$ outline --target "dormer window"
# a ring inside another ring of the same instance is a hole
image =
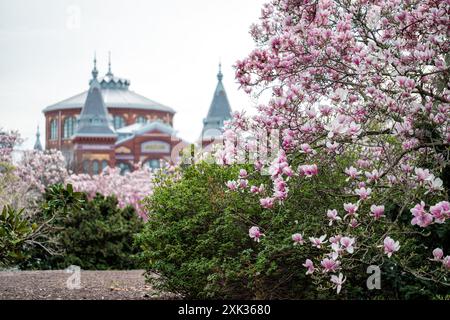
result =
[[[121,128],[125,126],[125,121],[124,117],[120,116],[114,116],[113,119],[113,123],[114,127],[116,130]]]
[[[69,117],[64,120],[63,129],[63,138],[67,139],[69,138],[75,133],[76,121],[75,117]]]
[[[136,123],[143,124],[144,124],[148,121],[147,120],[146,118],[142,116],[138,116],[136,119]]]
[[[57,121],[56,119],[52,119],[50,123],[50,139],[53,140],[57,140],[58,138],[58,126]]]

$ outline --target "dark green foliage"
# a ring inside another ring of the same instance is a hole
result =
[[[301,264],[305,261],[305,256],[292,247],[291,235],[294,228],[295,212],[283,214],[274,219],[271,212],[262,209],[256,197],[227,192],[223,182],[237,177],[240,168],[228,168],[202,163],[185,168],[182,179],[174,183],[169,179],[163,181],[148,201],[148,207],[151,211],[143,232],[136,239],[142,250],[141,258],[150,271],[158,272],[163,278],[156,280],[149,278],[159,288],[179,293],[191,298],[310,298],[310,284],[305,280],[305,273]],[[271,237],[264,238],[264,243],[257,244],[248,237],[248,228],[257,224],[271,231]],[[262,180],[269,179],[263,176]]]
[[[345,178],[333,167],[321,167],[321,175],[305,182],[291,183],[289,199],[273,210],[264,210],[259,203],[259,196],[247,192],[228,192],[224,182],[236,179],[240,168],[246,168],[250,175],[249,180],[252,185],[269,182],[269,177],[253,172],[251,167],[220,166],[205,163],[184,167],[181,178],[174,180],[170,177],[161,176],[152,196],[147,199],[147,208],[150,214],[144,229],[135,239],[141,250],[140,258],[148,271],[158,273],[160,278],[149,276],[148,280],[160,289],[182,294],[188,298],[279,299],[403,299],[432,298],[438,295],[446,296],[449,290],[430,281],[421,280],[399,266],[396,257],[388,260],[374,240],[372,248],[368,248],[366,260],[373,264],[380,266],[382,274],[382,290],[368,290],[366,286],[368,263],[357,262],[363,260],[359,253],[355,253],[353,262],[344,266],[347,280],[339,297],[329,284],[320,283],[305,274],[306,270],[302,265],[306,259],[317,254],[317,250],[308,244],[308,236],[325,234],[324,226],[328,224],[324,214],[328,208],[342,208],[344,202],[350,202],[348,198],[339,199],[335,194],[345,185]],[[438,246],[446,248],[445,242],[449,234],[447,224],[428,234],[413,235],[402,232],[411,228],[410,217],[403,217],[403,213],[396,226],[395,238],[402,243],[401,251],[409,267],[419,269],[435,263],[429,261],[430,249]],[[382,239],[386,229],[385,223],[392,223],[400,213],[400,207],[394,202],[386,204],[387,221],[373,224],[370,231],[344,230],[360,239]],[[265,235],[258,244],[248,236],[249,227],[258,225]],[[305,235],[307,244],[294,247],[290,236],[298,231]]]
[[[66,189],[61,186],[55,186],[46,190],[43,214],[44,218],[54,215],[56,216],[52,223],[54,240],[56,244],[58,253],[51,255],[44,250],[34,250],[33,256],[24,267],[60,269],[73,265],[79,266],[83,269],[94,269],[98,270],[113,269],[133,269],[139,266],[134,258],[135,250],[133,246],[133,235],[141,230],[142,222],[130,205],[122,209],[117,206],[117,199],[111,196],[107,197],[97,194],[92,200],[88,200],[85,194],[73,193],[70,184]]]
[[[26,247],[26,242],[32,235],[37,226],[30,224],[30,222],[22,216],[23,210],[16,210],[9,206],[4,206],[0,215],[0,268],[12,266],[26,259],[26,250],[23,249]]]

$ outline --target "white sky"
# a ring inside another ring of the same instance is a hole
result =
[[[44,118],[42,108],[86,90],[91,74],[93,54],[97,52],[98,67],[101,77],[107,70],[108,51],[112,51],[112,70],[114,75],[132,80],[130,89],[151,99],[172,107],[176,110],[174,125],[181,138],[193,142],[201,134],[202,122],[207,113],[217,81],[218,61],[222,60],[223,81],[233,110],[250,110],[254,102],[237,86],[232,66],[236,60],[244,58],[255,46],[249,34],[249,26],[258,20],[264,0],[73,0],[0,0],[0,128],[18,129],[26,140],[23,147],[30,148],[34,145],[37,124],[41,129],[41,142],[43,143]]]

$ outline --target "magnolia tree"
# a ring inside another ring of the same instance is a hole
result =
[[[65,184],[71,183],[76,191],[86,192],[90,197],[94,197],[97,192],[106,196],[114,195],[118,198],[119,206],[133,205],[139,216],[146,219],[146,215],[141,205],[140,201],[152,192],[152,184],[153,174],[151,170],[138,165],[133,172],[121,176],[119,168],[106,168],[101,174],[92,176],[84,174],[69,174],[64,157],[60,151],[52,150],[39,151],[35,150],[20,152],[15,160],[13,155],[14,149],[21,141],[19,134],[15,132],[0,131],[0,207],[11,205],[17,209],[25,208],[26,213],[30,215],[35,212],[45,190],[49,186],[60,183]],[[167,167],[168,170],[173,170]]]
[[[5,131],[0,128],[0,210],[6,205],[13,204],[16,200],[12,191],[11,185],[16,182],[16,178],[14,174],[14,167],[12,164],[12,153],[15,145],[20,142],[20,138],[17,132],[13,132]]]
[[[17,169],[19,177],[28,184],[29,188],[43,193],[48,186],[64,182],[68,176],[65,159],[61,152],[56,150],[48,150],[44,151],[34,150],[23,152],[22,157],[17,166]]]
[[[35,210],[38,203],[46,187],[58,183],[63,183],[68,176],[63,155],[58,151],[54,150],[44,151],[16,151],[14,148],[22,142],[17,132],[2,132],[0,135],[0,206],[11,205],[17,209],[25,209],[26,214],[32,214]]]
[[[246,59],[236,62],[236,78],[246,92],[257,97],[267,92],[271,95],[270,101],[258,107],[258,113],[251,117],[236,113],[225,133],[224,149],[217,153],[219,163],[230,164],[252,160],[258,170],[271,176],[271,185],[253,186],[245,171],[227,184],[229,190],[259,194],[261,206],[274,212],[282,212],[283,203],[289,199],[290,188],[304,188],[318,178],[325,169],[330,169],[342,176],[345,182],[344,186],[328,186],[328,190],[316,190],[318,196],[322,193],[333,196],[339,205],[317,213],[311,207],[311,214],[323,216],[323,226],[318,234],[305,234],[301,229],[292,235],[292,245],[313,247],[315,251],[304,263],[305,271],[318,283],[334,288],[339,293],[354,263],[358,261],[368,265],[380,263],[386,259],[394,260],[406,271],[422,279],[449,285],[450,255],[441,248],[429,248],[429,257],[434,263],[434,270],[417,270],[409,268],[407,258],[402,258],[402,244],[398,239],[410,234],[426,235],[431,227],[445,224],[450,216],[449,192],[450,94],[449,18],[450,2],[439,0],[381,0],[377,1],[357,0],[274,0],[264,6],[259,23],[250,29],[257,46]],[[271,233],[270,225],[249,225],[249,236],[261,244]],[[396,206],[394,218],[387,218],[385,212],[393,202]],[[409,219],[409,227],[399,227],[399,220]],[[274,147],[279,140],[279,151]]]
[[[17,209],[26,208],[26,212],[29,213],[33,211],[36,200],[38,200],[45,187],[53,183],[64,181],[64,173],[67,174],[63,166],[64,162],[61,155],[52,151],[44,153],[33,151],[19,151],[14,148],[23,141],[17,131],[0,131],[0,206],[10,205]]]
[[[147,216],[141,202],[144,198],[152,193],[152,188],[153,172],[149,167],[136,166],[135,170],[121,175],[120,168],[106,168],[98,175],[91,176],[86,174],[72,175],[65,182],[71,183],[76,191],[86,192],[90,198],[94,197],[97,192],[105,196],[114,195],[117,197],[119,206],[124,207],[130,205],[134,207],[140,217],[146,220]]]

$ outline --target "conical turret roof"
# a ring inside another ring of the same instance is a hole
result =
[[[106,137],[104,136],[117,137],[113,129],[110,117],[108,113],[102,97],[101,87],[95,76],[91,82],[89,90],[87,94],[86,100],[78,120],[77,129],[74,136],[99,136]]]
[[[202,134],[203,137],[207,136],[211,138],[211,132],[217,132],[213,136],[217,135],[221,132],[224,125],[224,121],[231,119],[231,115],[232,111],[227,97],[225,89],[222,82],[223,76],[221,70],[221,66],[219,63],[219,71],[217,75],[218,82],[214,94],[213,99],[210,106],[207,116],[203,121],[204,124]]]

